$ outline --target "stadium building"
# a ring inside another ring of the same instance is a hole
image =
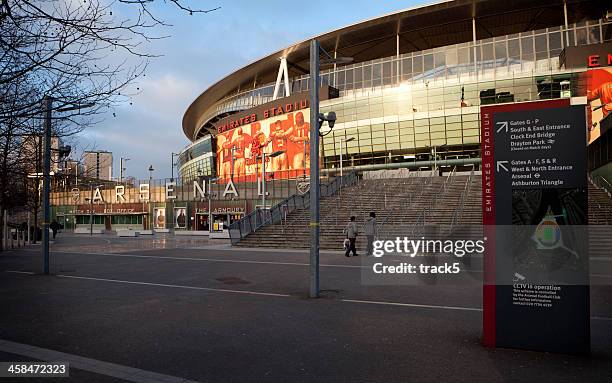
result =
[[[479,165],[480,159],[480,137],[479,114],[481,105],[586,96],[584,74],[590,66],[595,66],[592,55],[603,52],[596,66],[609,66],[608,54],[612,51],[612,19],[604,2],[588,1],[458,1],[441,2],[397,12],[344,27],[315,37],[326,51],[335,57],[351,57],[351,64],[322,67],[320,86],[332,88],[328,98],[320,103],[321,112],[335,111],[338,119],[333,130],[322,126],[321,163],[323,174],[337,171],[342,151],[345,166],[360,171],[400,168],[424,169]],[[278,132],[286,132],[285,151],[276,159],[270,159],[269,171],[286,171],[289,178],[305,171],[299,141],[294,139],[297,111],[281,109],[301,99],[308,100],[309,44],[308,39],[273,53],[235,71],[205,90],[188,108],[183,118],[183,132],[192,143],[179,155],[179,169],[182,179],[188,181],[202,175],[249,181],[248,175],[260,173],[256,153],[248,149],[253,136],[261,137],[261,151],[270,153],[284,148]],[[265,110],[279,111],[274,116],[263,114]],[[597,138],[595,130],[589,140]]]

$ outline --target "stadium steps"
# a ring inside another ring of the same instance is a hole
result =
[[[340,250],[344,237],[343,230],[350,216],[354,215],[361,232],[357,242],[358,251],[365,249],[365,238],[362,227],[371,210],[376,212],[378,224],[385,222],[381,235],[382,239],[409,235],[413,224],[418,218],[424,206],[428,206],[444,182],[446,177],[412,177],[414,178],[392,179],[361,180],[355,185],[343,189],[341,193],[321,200],[321,217],[320,248],[330,250]],[[236,246],[253,247],[286,248],[308,248],[310,243],[308,210],[298,210],[288,216],[287,225],[278,224],[266,226],[239,242]],[[425,224],[446,225],[451,222],[452,217],[468,176],[458,175],[453,178],[444,196],[437,202]],[[482,197],[480,176],[474,176],[468,186],[468,194],[458,224],[454,229],[454,233],[460,233],[463,227],[482,224]],[[606,225],[612,221],[612,199],[603,191],[591,185],[589,189],[589,223],[593,225]],[[612,236],[605,234],[603,229],[591,232],[593,254],[599,254],[612,246]]]
[[[394,179],[360,180],[357,184],[343,189],[341,193],[321,200],[321,226],[320,245],[321,249],[340,250],[344,239],[343,231],[350,216],[354,215],[361,234],[357,242],[358,251],[365,249],[365,237],[363,233],[363,225],[372,210],[376,212],[378,224],[384,222],[384,237],[393,238],[397,236],[406,236],[409,232],[425,206],[430,206],[433,199],[440,190],[447,177],[411,177],[413,178]],[[265,226],[239,242],[236,246],[282,248],[306,248],[310,247],[309,226],[309,211],[304,210],[294,212],[288,216],[287,225],[278,224]],[[443,199],[437,203],[428,217],[433,222],[450,223],[458,201],[468,176],[454,176],[448,186]]]

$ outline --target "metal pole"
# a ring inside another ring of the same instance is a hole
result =
[[[437,152],[436,147],[435,145],[433,149],[434,153],[434,172],[438,173],[437,172]]]
[[[7,243],[8,241],[8,237],[7,233],[8,221],[7,210],[3,210],[2,212],[3,218],[3,222],[2,220],[3,225],[2,230],[2,249],[3,251],[8,249]]]
[[[43,274],[49,274],[49,239],[50,203],[50,178],[51,156],[51,117],[52,99],[48,96],[44,96],[45,122],[44,127],[45,131],[44,154],[43,185],[43,247]]]
[[[208,198],[208,207],[209,217],[208,221],[209,227],[209,236],[211,235],[212,231],[212,215],[211,204],[212,194],[211,196],[212,191],[211,186],[212,188],[212,183],[210,179],[209,179]]]
[[[175,153],[173,151],[171,154],[171,181],[174,181],[174,157]]]
[[[310,94],[310,225],[310,238],[309,297],[314,298],[319,297],[319,234],[320,226],[319,196],[320,192],[319,179],[319,112],[319,53],[320,49],[318,40],[312,39],[310,46],[310,76],[309,80]]]
[[[567,3],[565,0],[563,5],[564,7],[564,16],[565,36],[565,45],[563,46],[568,47],[569,45],[569,31],[568,18]]]
[[[342,144],[343,142],[343,138],[340,138],[340,176],[342,180],[343,172],[343,153],[344,149]]]
[[[236,147],[232,146],[231,151],[231,168],[230,177],[233,182],[234,170],[234,154],[235,148]]]
[[[119,179],[119,183],[121,183],[123,178],[123,157],[120,157],[120,168]]]
[[[93,234],[93,197],[94,193],[93,184],[91,184],[90,206],[90,236],[94,235]]]
[[[262,211],[265,217],[266,197],[266,174],[265,157],[265,153],[266,152],[262,153]]]

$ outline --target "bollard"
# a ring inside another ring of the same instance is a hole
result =
[[[3,220],[2,241],[2,249],[4,250],[8,250],[8,233],[7,235],[8,229],[8,217],[7,210],[3,210]]]
[[[30,244],[32,243],[31,240],[30,228],[31,222],[30,223],[31,218],[30,213],[28,210],[27,217],[27,243]]]

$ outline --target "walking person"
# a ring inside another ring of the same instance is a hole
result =
[[[345,252],[345,256],[349,258],[351,250],[353,252],[353,256],[357,256],[356,247],[356,238],[358,233],[358,229],[355,220],[355,216],[351,216],[349,221],[343,232],[349,240],[349,245]]]
[[[373,255],[373,243],[375,238],[377,234],[377,224],[375,212],[370,212],[369,216],[366,220],[364,227],[364,232],[367,241],[366,256],[370,256]]]
[[[54,240],[55,238],[60,226],[59,223],[55,220],[53,220],[49,226],[49,227],[52,231],[52,234]]]

